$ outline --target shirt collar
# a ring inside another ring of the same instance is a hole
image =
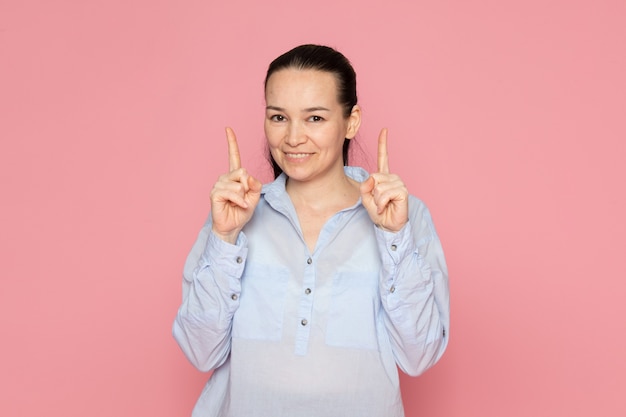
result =
[[[263,185],[261,193],[267,199],[280,198],[281,195],[286,193],[286,181],[287,177],[285,173],[281,173],[273,182]],[[347,176],[358,182],[363,182],[369,177],[369,173],[364,168],[353,166],[345,166],[344,171]]]

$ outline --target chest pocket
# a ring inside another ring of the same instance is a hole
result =
[[[378,277],[376,273],[366,272],[350,272],[340,273],[334,278],[332,286],[330,307],[326,332],[326,343],[331,346],[367,349],[378,349],[377,318],[380,307],[380,302],[378,290]]]
[[[281,340],[282,334],[284,310],[288,279],[288,269],[269,265],[248,263],[242,278],[242,287],[239,307],[233,316],[233,337],[258,340],[277,341]]]

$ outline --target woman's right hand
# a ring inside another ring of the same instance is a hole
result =
[[[259,200],[262,184],[248,173],[241,165],[239,150],[235,134],[231,128],[227,127],[226,134],[228,143],[229,163],[229,172],[219,177],[211,192],[212,231],[221,239],[231,244],[235,244],[239,233],[252,216]]]

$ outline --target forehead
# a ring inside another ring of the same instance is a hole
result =
[[[327,104],[338,104],[337,95],[337,81],[335,75],[329,72],[309,69],[286,68],[275,72],[268,79],[265,91],[266,101],[270,104],[275,101],[302,102],[309,104],[316,104],[309,102],[314,101]]]

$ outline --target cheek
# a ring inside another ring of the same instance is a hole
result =
[[[267,139],[271,147],[272,142],[275,142],[276,133],[276,129],[272,128],[270,123],[267,121],[265,121],[264,126],[264,131],[266,139]]]
[[[278,144],[277,143],[275,139],[275,135],[273,135],[271,131],[266,130],[265,132],[265,136],[268,144],[270,147],[274,147]]]
[[[276,149],[280,144],[282,135],[280,131],[277,127],[270,124],[266,123],[264,127],[265,136],[271,153],[274,155]]]
[[[344,138],[347,133],[347,128],[348,126],[346,122],[342,120],[343,121],[337,121],[333,123],[330,123],[325,126],[325,135],[335,137],[340,137]]]
[[[343,146],[344,140],[348,132],[346,127],[342,124],[337,124],[330,126],[323,132],[323,136],[328,146],[332,146],[333,143],[339,146]]]

